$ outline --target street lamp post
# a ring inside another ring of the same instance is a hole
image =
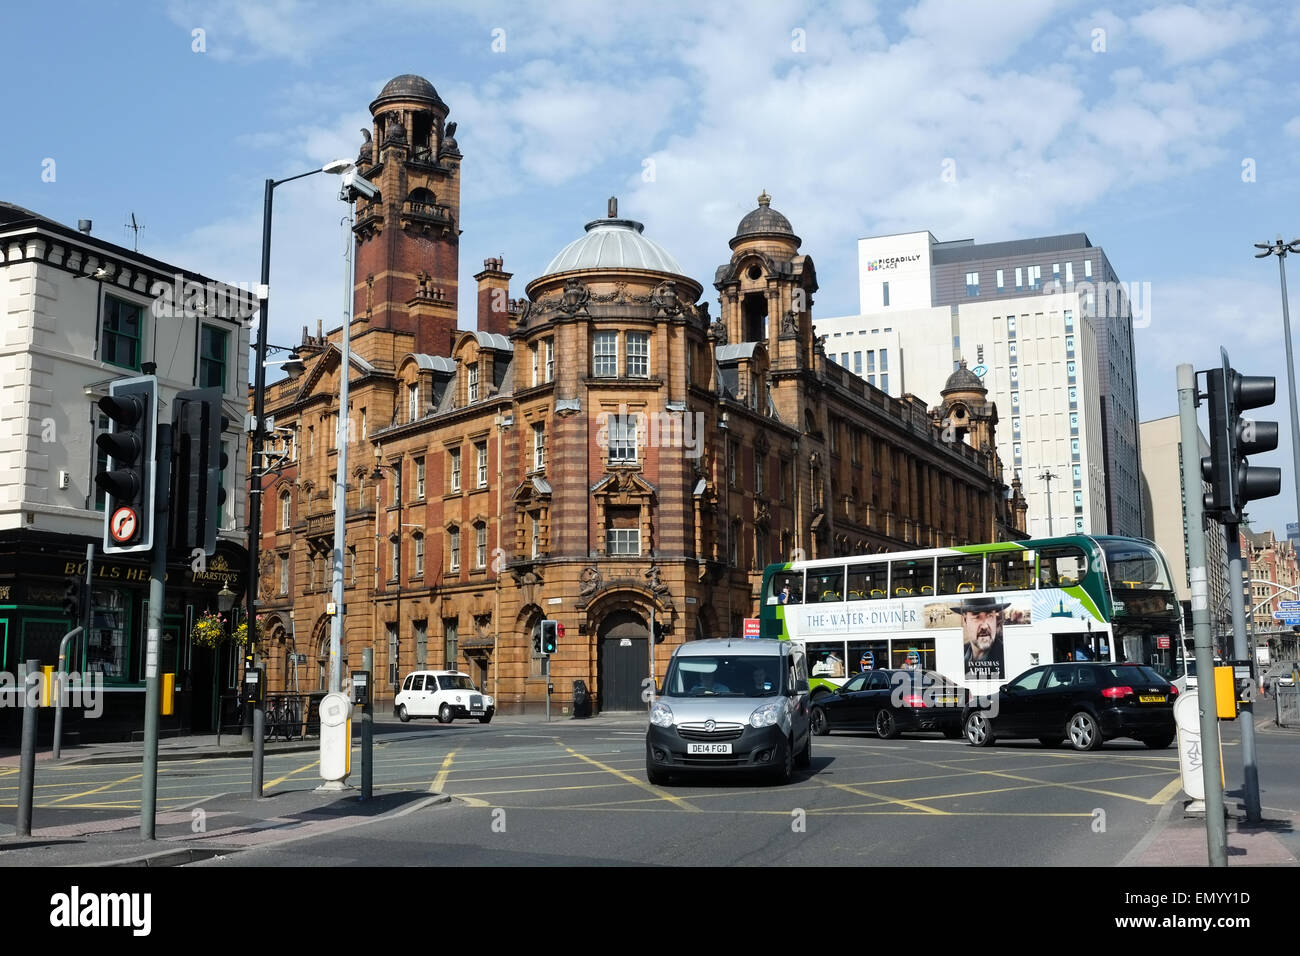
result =
[[[1049,522],[1049,537],[1054,536],[1054,530],[1051,506],[1051,494],[1050,489],[1052,481],[1060,477],[1049,469],[1037,477],[1046,483],[1046,493],[1047,507]]]
[[[1297,520],[1300,520],[1300,418],[1297,413],[1297,396],[1288,298],[1285,274],[1285,257],[1288,252],[1300,253],[1300,238],[1285,244],[1279,236],[1274,243],[1256,243],[1255,247],[1265,251],[1256,254],[1257,259],[1274,255],[1278,256],[1281,287],[1285,350],[1287,365],[1287,376],[1291,423],[1291,437],[1293,461],[1293,478],[1295,486]]]
[[[254,410],[249,467],[249,521],[248,528],[249,576],[246,586],[246,615],[250,622],[256,620],[256,597],[260,571],[261,503],[262,495],[260,461],[266,436],[265,423],[265,369],[267,345],[269,305],[269,278],[273,197],[274,188],[285,183],[319,173],[342,174],[352,166],[348,160],[335,160],[320,168],[280,180],[266,179],[264,190],[264,214],[261,257],[261,270],[258,291],[259,306],[258,331],[254,368]],[[246,665],[251,663],[251,643],[245,657]]]
[[[398,508],[397,535],[397,545],[395,565],[396,589],[395,627],[398,640],[398,653],[400,653],[401,633],[401,622],[400,611],[402,591],[402,554],[404,549],[402,543],[403,509],[402,460],[398,458],[390,465],[384,465],[378,460],[370,478],[376,482],[384,479],[383,468],[389,468],[394,471],[395,485],[395,497]],[[400,662],[396,660],[389,660],[390,667]],[[380,453],[377,448],[376,454],[377,460]],[[397,674],[400,681],[400,669]],[[380,507],[377,500],[376,507]]]

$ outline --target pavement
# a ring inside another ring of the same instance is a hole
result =
[[[362,802],[358,790],[332,791],[300,789],[274,792],[270,797],[254,799],[245,791],[218,794],[157,814],[154,841],[140,838],[140,815],[107,816],[53,827],[35,828],[31,837],[16,837],[10,818],[0,823],[0,867],[121,866],[150,867],[176,866],[338,832],[452,803],[453,797],[428,790],[385,790]],[[1296,866],[1300,829],[1295,812],[1265,805],[1262,822],[1248,825],[1236,790],[1225,796],[1229,866]],[[1204,814],[1185,812],[1187,796],[1180,791],[1162,807],[1152,828],[1117,865],[1133,867],[1207,867],[1208,863]],[[159,761],[251,756],[252,744],[226,734],[219,746],[214,734],[160,740]],[[141,742],[95,744],[66,748],[56,763],[48,751],[38,754],[38,761],[49,766],[80,764],[137,764],[143,759]],[[266,743],[266,753],[318,752],[320,742],[312,740]],[[1260,720],[1258,733],[1286,739],[1300,734],[1300,729],[1279,728],[1272,720]],[[17,768],[19,756],[10,752],[0,755],[0,768]],[[387,720],[376,720],[376,742],[382,740]]]
[[[1225,823],[1228,867],[1295,865],[1300,861],[1294,848],[1300,835],[1300,813],[1268,805],[1267,799],[1262,800],[1261,821],[1249,824],[1240,789],[1225,792]],[[1181,791],[1162,808],[1148,835],[1120,862],[1119,866],[1156,867],[1209,867],[1209,857],[1205,813],[1187,811],[1188,797]],[[1285,739],[1300,736],[1300,727],[1282,727],[1273,720],[1271,701],[1265,700],[1264,718],[1256,723],[1257,739],[1268,736]]]

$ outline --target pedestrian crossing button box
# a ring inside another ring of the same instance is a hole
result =
[[[351,700],[354,706],[364,707],[370,705],[371,683],[371,675],[369,671],[351,671]]]
[[[265,700],[265,684],[263,671],[259,668],[245,668],[242,696],[243,702],[252,705],[262,704]]]

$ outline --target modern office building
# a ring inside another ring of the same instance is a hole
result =
[[[1198,429],[1199,446],[1194,455],[1185,457],[1182,448],[1180,419],[1176,415],[1141,423],[1139,430],[1142,468],[1142,505],[1146,524],[1144,535],[1159,546],[1168,560],[1177,598],[1185,609],[1185,618],[1190,620],[1190,578],[1188,568],[1186,505],[1182,482],[1182,470],[1185,459],[1199,475],[1201,457],[1209,454],[1208,442]],[[1231,612],[1228,586],[1226,538],[1221,524],[1207,516],[1203,521],[1206,544],[1206,562],[1210,620],[1217,645],[1231,631]],[[1209,491],[1209,484],[1201,480],[1198,486],[1202,493]]]
[[[859,240],[859,315],[818,320],[828,356],[853,370],[861,358],[865,375],[874,362],[879,387],[898,397],[910,393],[936,404],[945,381],[964,358],[983,381],[1003,420],[997,451],[1008,467],[1021,473],[1029,503],[1032,535],[1073,531],[1141,535],[1143,531],[1130,297],[1102,252],[1083,233],[985,244],[967,240],[940,243],[929,231]],[[889,371],[887,380],[878,373],[883,357]]]

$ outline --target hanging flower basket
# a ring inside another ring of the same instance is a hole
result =
[[[242,646],[248,644],[248,626],[246,621],[243,621],[235,628],[232,639],[237,644]],[[264,615],[259,614],[256,618],[255,640],[259,643],[263,641],[265,636],[263,630],[262,623]]]
[[[190,635],[194,646],[216,649],[226,640],[226,625],[224,617],[216,612],[205,612],[194,624]]]

